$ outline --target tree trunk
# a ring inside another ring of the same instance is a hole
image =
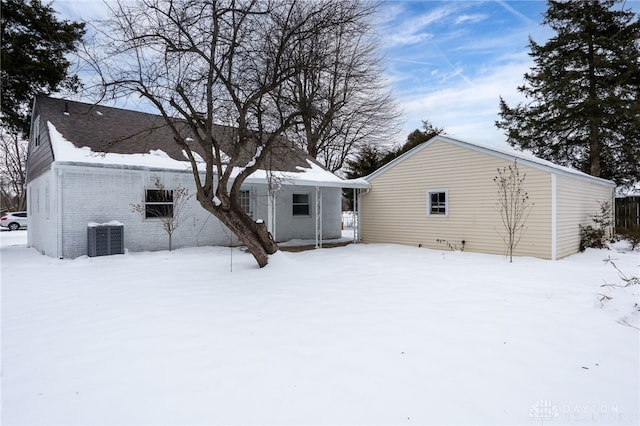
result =
[[[599,138],[599,113],[598,106],[597,84],[595,70],[595,54],[594,37],[591,31],[591,27],[589,27],[588,56],[589,101],[589,145],[590,173],[591,176],[601,177],[601,167],[600,162],[601,150]]]
[[[255,259],[261,269],[268,264],[268,256],[277,252],[279,248],[268,231],[264,223],[257,223],[243,212],[234,211],[233,209],[225,210],[211,206],[204,207],[209,211],[234,233]]]
[[[589,143],[590,147],[590,175],[597,177],[601,177],[600,151],[600,147],[598,131],[598,127],[596,123],[592,121],[590,125],[590,139]]]

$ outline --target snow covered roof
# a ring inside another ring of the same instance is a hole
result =
[[[109,166],[155,168],[180,171],[191,171],[191,166],[184,151],[174,140],[174,135],[161,116],[147,113],[42,96],[38,96],[36,102],[37,110],[48,131],[55,161],[61,163],[78,163],[105,167]],[[262,162],[269,165],[254,172],[246,182],[265,183],[268,174],[287,184],[355,188],[368,188],[369,184],[363,180],[343,180],[324,168],[317,161],[283,137],[273,146]],[[214,136],[221,142],[223,152],[230,152],[234,150],[232,143],[236,129],[226,126],[214,126]],[[202,157],[204,153],[192,139],[185,121],[175,120],[191,149]],[[239,152],[240,160],[248,163],[252,160],[253,152]]]
[[[616,197],[620,198],[631,197],[640,197],[640,182],[636,182],[636,183],[631,185],[625,186],[621,186],[616,189]]]
[[[605,185],[616,186],[613,181],[595,177],[574,169],[556,164],[552,162],[545,160],[528,153],[506,148],[504,149],[487,146],[460,140],[441,135],[437,135],[428,141],[414,148],[367,176],[364,178],[368,181],[383,173],[387,170],[431,145],[432,144],[439,141],[451,144],[511,161],[517,160],[525,165],[550,172],[564,174],[583,179],[591,180]]]

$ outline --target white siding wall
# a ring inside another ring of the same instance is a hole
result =
[[[57,250],[57,205],[55,197],[56,188],[54,172],[50,169],[29,183],[27,189],[28,221],[28,245],[49,256],[54,257],[60,256]]]
[[[562,175],[558,175],[556,179],[557,205],[557,259],[576,253],[579,248],[580,238],[579,225],[593,225],[592,216],[600,212],[600,204],[606,201],[613,203],[613,195],[614,189],[613,185]]]
[[[362,236],[364,242],[390,242],[448,250],[447,244],[436,240],[443,240],[452,245],[461,246],[461,241],[465,240],[465,250],[498,254],[505,254],[504,242],[499,234],[504,232],[497,206],[497,187],[493,180],[497,173],[497,169],[513,164],[513,162],[473,150],[436,140],[424,149],[407,158],[371,180],[371,191],[362,197]],[[526,173],[525,187],[534,206],[527,222],[527,229],[514,254],[551,258],[551,177],[549,173],[519,164],[521,174]],[[446,189],[448,193],[448,217],[427,216],[427,193],[428,189]]]

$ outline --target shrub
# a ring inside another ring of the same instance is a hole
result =
[[[580,229],[580,244],[579,251],[582,252],[586,250],[586,248],[606,248],[606,242],[604,236],[604,231],[601,229],[597,229],[590,225],[585,226],[579,225]]]
[[[612,218],[611,202],[603,202],[600,206],[600,211],[591,217],[594,224],[585,226],[579,225],[580,233],[580,244],[579,249],[581,252],[588,248],[607,248],[607,243],[612,239],[611,228],[613,223]]]
[[[624,228],[619,230],[618,233],[622,239],[625,239],[629,241],[631,250],[635,250],[636,248],[640,246],[640,227],[635,227],[631,228]]]

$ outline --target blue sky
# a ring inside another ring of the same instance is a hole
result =
[[[493,124],[497,117],[500,94],[509,102],[517,103],[521,98],[516,89],[523,81],[522,77],[532,64],[527,47],[529,35],[538,41],[547,39],[551,33],[540,25],[547,4],[541,1],[390,1],[384,4],[382,17],[378,27],[386,62],[387,76],[393,92],[402,107],[405,121],[403,134],[421,126],[423,120],[428,120],[436,126],[444,128],[449,135],[471,141],[495,145],[505,144],[504,136]]]
[[[386,0],[381,6],[377,24],[385,66],[385,77],[402,110],[403,130],[396,138],[395,143],[404,143],[409,132],[422,126],[422,120],[428,120],[436,126],[444,128],[448,135],[473,142],[506,147],[506,136],[493,125],[498,118],[499,95],[512,105],[523,100],[516,88],[523,83],[523,75],[533,65],[527,48],[529,37],[542,44],[553,33],[541,24],[547,3],[541,0],[441,1],[419,0]],[[62,16],[74,19],[90,19],[103,15],[106,7],[95,0],[55,0],[53,6]],[[640,0],[627,0],[625,6],[640,12]]]
[[[386,70],[390,85],[403,110],[405,122],[403,132],[404,136],[415,128],[420,128],[423,120],[428,120],[437,127],[442,127],[450,136],[474,142],[497,146],[506,146],[505,134],[494,126],[494,122],[498,119],[499,97],[503,97],[511,106],[525,100],[516,88],[523,84],[523,76],[532,66],[528,45],[529,37],[543,44],[554,32],[541,24],[547,7],[546,1],[386,1],[383,5],[378,28],[386,61]],[[640,0],[627,0],[624,6],[640,12]]]

